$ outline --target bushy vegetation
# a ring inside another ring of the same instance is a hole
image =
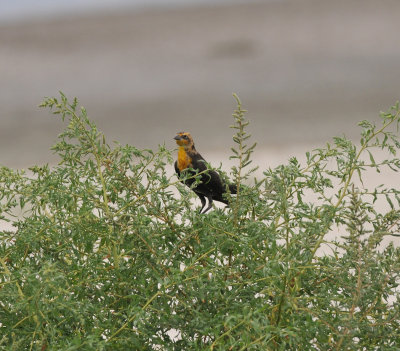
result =
[[[88,118],[85,110],[63,95],[58,99],[49,97],[43,104],[68,123],[53,149],[61,158],[57,167],[37,166],[25,172],[2,167],[0,173],[1,220],[0,247],[0,350],[339,350],[398,350],[400,343],[400,311],[399,298],[400,250],[392,244],[382,245],[383,239],[400,233],[399,188],[380,187],[368,189],[362,182],[366,170],[400,169],[400,162],[396,155],[400,146],[397,130],[399,123],[399,105],[382,114],[380,126],[361,121],[361,140],[357,145],[344,137],[335,138],[331,144],[308,153],[304,164],[292,157],[288,163],[264,171],[262,179],[252,181],[251,156],[254,146],[247,146],[246,123],[239,99],[234,118],[235,129],[233,155],[237,162],[230,177],[238,186],[238,195],[231,197],[229,209],[215,209],[204,215],[198,214],[193,205],[194,194],[172,174],[171,152],[162,146],[157,151],[141,150],[129,145],[109,145],[104,136]],[[387,150],[388,157],[378,160],[374,151]],[[338,232],[334,239],[329,239],[331,231]],[[377,207],[377,203],[383,201],[385,206]]]

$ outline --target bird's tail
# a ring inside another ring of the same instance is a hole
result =
[[[237,194],[237,188],[236,184],[230,184],[228,185],[229,189],[229,192],[232,194]]]
[[[229,205],[229,203],[226,197],[226,192],[225,194],[216,196],[214,194],[213,199],[214,200],[227,204],[225,205]],[[237,186],[234,184],[228,184],[229,192],[231,194],[237,194]]]

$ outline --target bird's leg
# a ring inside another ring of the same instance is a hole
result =
[[[198,195],[201,201],[202,205],[202,206],[199,212],[201,215],[203,208],[204,208],[206,204],[206,200],[204,196],[203,195],[199,195],[198,193]]]
[[[204,214],[212,208],[213,200],[211,195],[209,196],[207,196],[208,202],[209,202],[208,206],[202,213]]]

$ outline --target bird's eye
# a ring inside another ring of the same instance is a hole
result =
[[[183,135],[184,140],[185,139],[188,139],[187,135]]]

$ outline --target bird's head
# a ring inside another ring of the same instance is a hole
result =
[[[187,132],[179,132],[174,138],[176,141],[177,145],[178,145],[185,148],[186,149],[192,149],[194,148],[194,144],[192,136]]]

